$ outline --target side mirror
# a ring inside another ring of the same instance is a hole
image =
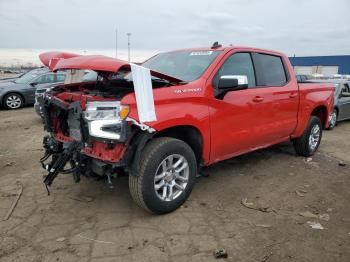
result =
[[[248,87],[248,80],[247,76],[243,75],[223,75],[225,76],[221,76],[219,80],[218,87],[219,90],[224,90],[228,91],[233,90],[238,90],[247,89]]]
[[[37,82],[34,82],[30,83],[30,85],[34,87],[40,83]]]

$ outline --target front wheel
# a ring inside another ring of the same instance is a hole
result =
[[[132,197],[139,206],[153,213],[160,214],[168,213],[174,211],[185,202],[192,190],[197,171],[196,158],[193,151],[188,144],[180,140],[163,136],[162,138],[157,138],[147,144],[139,160],[139,164],[136,164],[137,168],[133,168],[134,173],[129,175],[129,187]]]
[[[14,93],[10,93],[5,96],[3,102],[5,108],[8,109],[16,109],[20,108],[23,104],[23,99],[20,94]]]
[[[293,142],[296,153],[302,156],[308,157],[313,155],[316,151],[321,141],[322,135],[322,124],[319,118],[315,116],[311,116],[311,117],[305,130],[303,134],[300,138],[294,139]]]

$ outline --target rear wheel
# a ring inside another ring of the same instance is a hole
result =
[[[338,113],[336,109],[334,109],[330,116],[330,118],[329,127],[326,129],[331,130],[336,126],[337,122],[337,119]]]
[[[322,124],[319,118],[315,116],[311,116],[311,117],[305,130],[303,134],[300,138],[293,140],[294,147],[297,154],[307,157],[313,155],[316,151],[321,141],[322,135]]]
[[[6,109],[16,109],[20,108],[23,104],[23,99],[20,94],[15,93],[11,93],[9,94],[8,94],[4,97],[3,104]]]
[[[174,138],[162,137],[164,138],[157,138],[150,142],[145,148],[142,154],[134,174],[129,174],[129,187],[131,195],[137,204],[148,211],[158,214],[172,212],[182,205],[188,197],[193,187],[194,182],[197,170],[195,155],[189,145],[182,141]]]

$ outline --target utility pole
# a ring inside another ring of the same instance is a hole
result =
[[[131,33],[127,33],[128,41],[128,61],[130,64],[130,41]]]
[[[115,34],[115,55],[117,59],[118,57],[118,30],[116,27]]]

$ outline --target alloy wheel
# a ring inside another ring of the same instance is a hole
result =
[[[331,113],[330,120],[330,127],[332,128],[336,125],[337,119],[337,112],[335,110]]]
[[[160,164],[157,169],[154,179],[154,187],[156,194],[161,200],[166,201],[172,201],[180,196],[184,191],[188,183],[189,177],[189,165],[185,157],[181,155],[177,154],[173,154],[166,157]]]
[[[22,99],[17,95],[13,94],[9,96],[8,96],[5,102],[8,108],[12,109],[16,109],[20,108],[22,104]]]
[[[320,140],[320,136],[321,132],[320,126],[316,124],[312,127],[309,138],[309,147],[312,152],[316,150],[317,147]]]

